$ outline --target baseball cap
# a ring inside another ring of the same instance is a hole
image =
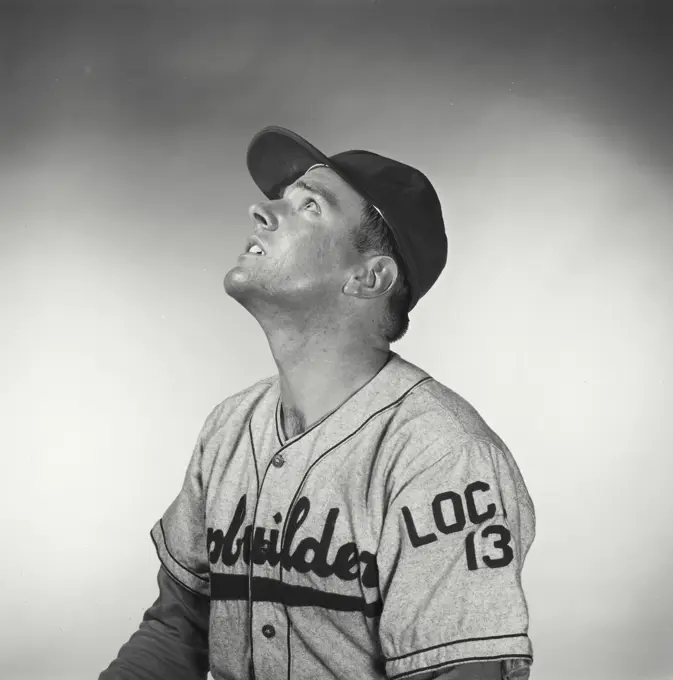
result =
[[[247,151],[247,166],[253,180],[268,199],[278,199],[285,188],[315,165],[323,165],[331,169],[378,211],[388,227],[396,244],[411,291],[411,310],[435,283],[447,262],[448,244],[439,200],[436,191],[426,176],[416,168],[369,151],[361,150],[347,151],[328,157],[299,135],[283,127],[269,126],[261,130],[252,138]]]

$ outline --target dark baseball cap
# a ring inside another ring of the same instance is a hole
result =
[[[351,150],[328,157],[296,133],[281,127],[269,126],[257,133],[250,142],[247,152],[247,166],[254,181],[268,199],[278,199],[282,194],[283,190],[315,165],[328,166],[379,212],[393,235],[411,291],[411,310],[436,281],[447,263],[448,245],[439,199],[431,183],[423,173],[408,165],[369,151]]]

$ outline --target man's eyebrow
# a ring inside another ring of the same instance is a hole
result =
[[[333,208],[338,208],[339,202],[336,194],[326,187],[319,184],[314,184],[304,180],[300,179],[291,185],[285,188],[283,192],[283,198],[288,191],[295,189],[303,189],[320,196]]]

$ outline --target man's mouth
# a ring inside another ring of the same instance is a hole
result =
[[[257,236],[251,236],[248,240],[246,246],[245,254],[248,254],[261,256],[266,255],[264,248],[260,240]]]

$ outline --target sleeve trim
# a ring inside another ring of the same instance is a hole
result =
[[[414,655],[457,644],[463,643],[502,639],[520,637],[527,637],[527,633],[519,633],[517,634],[512,634],[489,636],[472,638],[458,639],[453,641],[432,646],[413,651],[402,655],[386,658],[386,662],[401,660]]]
[[[203,596],[210,597],[210,581],[209,576],[205,577],[195,573],[176,560],[167,547],[162,524],[160,519],[155,525],[150,533],[151,538],[153,542],[159,559],[166,572],[180,585],[191,592]]]
[[[525,659],[529,661],[531,665],[533,661],[532,656],[524,654],[504,654],[496,656],[468,657],[439,663],[432,665],[403,672],[389,677],[389,680],[398,680],[420,672],[425,672],[435,670],[442,667],[458,665],[471,662],[483,662],[503,660],[515,658]]]
[[[162,566],[167,575],[178,585],[182,588],[190,592],[191,593],[200,597],[204,597],[204,593],[200,593],[178,580],[169,570],[166,564],[159,558]]]
[[[203,577],[196,573],[188,567],[182,564],[171,552],[169,548],[166,540],[165,531],[163,525],[163,520],[159,519],[159,525],[161,532],[163,545],[166,551],[172,560],[180,567],[191,574],[191,575],[205,583],[209,583],[209,579]],[[156,540],[155,545],[156,547]]]
[[[402,679],[424,670],[432,670],[447,666],[471,662],[520,658],[529,660],[532,665],[533,651],[530,639],[526,633],[501,635],[455,640],[423,649],[399,656],[386,658],[385,663],[386,672],[388,678]]]

